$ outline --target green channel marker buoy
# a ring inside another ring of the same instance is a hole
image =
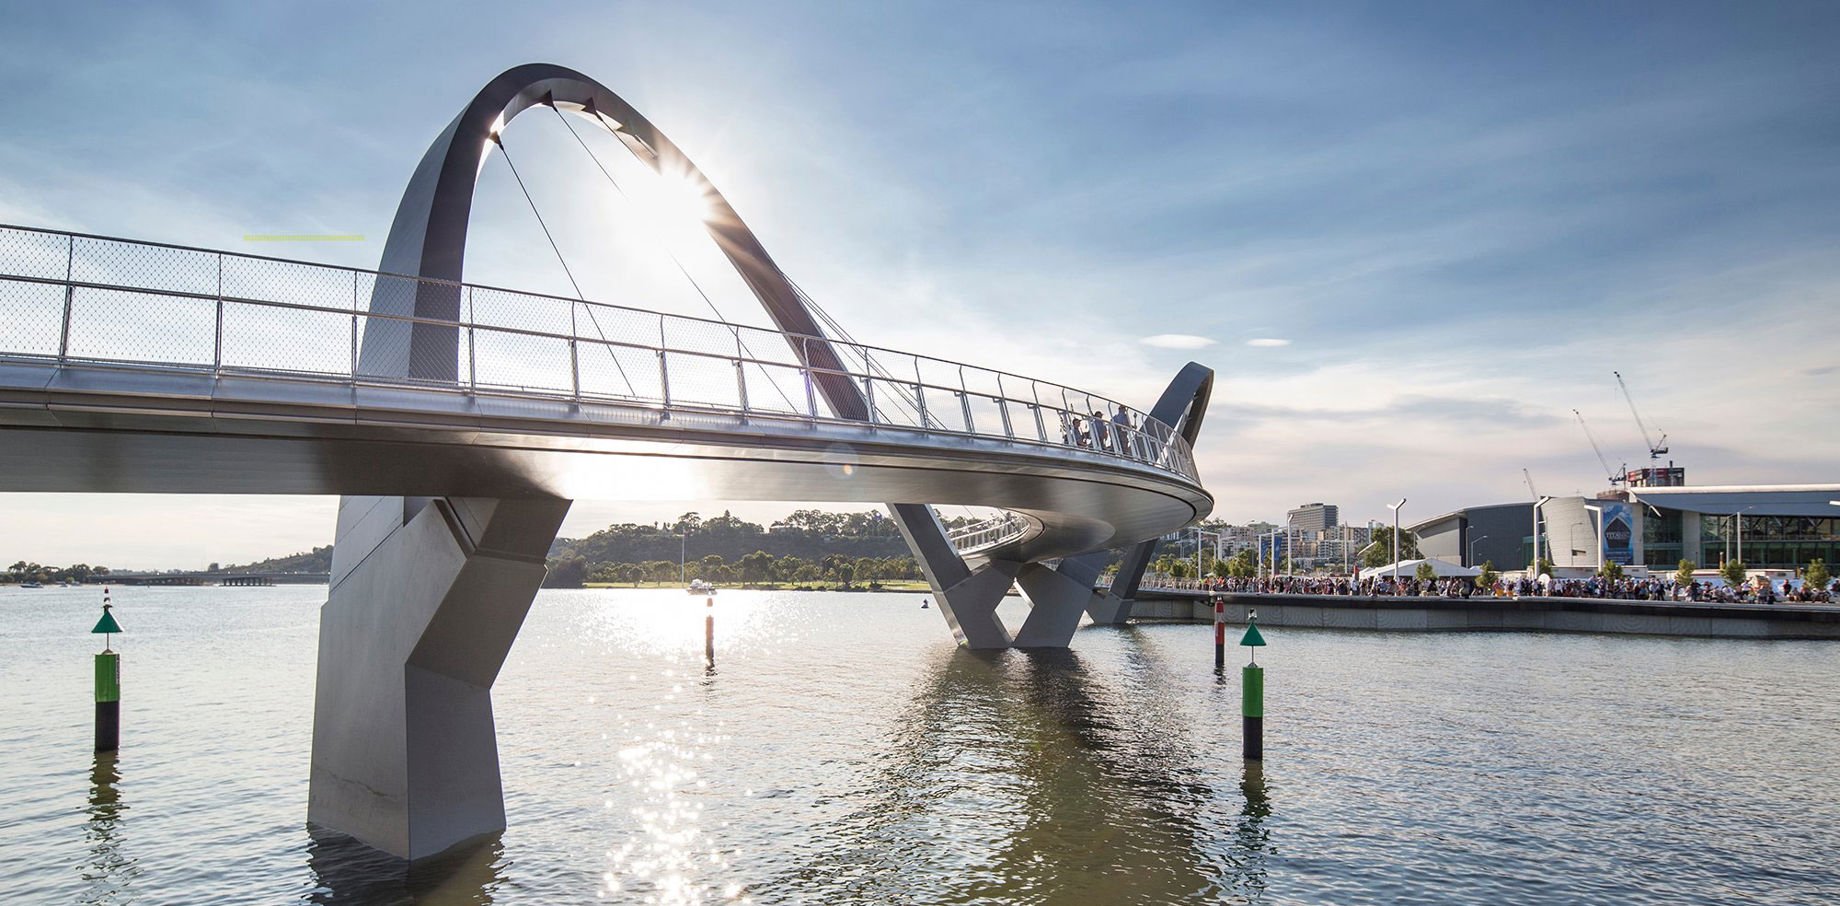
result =
[[[1253,661],[1242,669],[1243,756],[1248,761],[1262,761],[1263,742],[1264,692],[1263,669],[1256,664],[1256,648],[1267,646],[1266,641],[1256,625],[1256,611],[1249,611],[1247,628],[1239,644],[1250,649]]]
[[[124,631],[113,616],[109,590],[105,586],[103,602],[103,614],[93,629],[92,634],[105,634],[105,650],[95,656],[94,668],[95,702],[95,752],[115,751],[119,748],[120,706],[120,658],[118,653],[112,651],[112,635]]]

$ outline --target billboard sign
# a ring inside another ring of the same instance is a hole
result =
[[[1634,546],[1635,514],[1630,504],[1621,502],[1607,502],[1600,504],[1602,509],[1603,557],[1605,562],[1628,566],[1634,564]]]

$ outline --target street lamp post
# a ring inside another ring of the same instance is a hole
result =
[[[1586,504],[1584,508],[1593,512],[1596,528],[1595,546],[1596,552],[1595,558],[1597,571],[1601,574],[1604,564],[1603,513],[1602,507]]]
[[[1733,517],[1735,525],[1736,545],[1735,558],[1737,562],[1744,563],[1742,552],[1743,530],[1743,514],[1756,505],[1754,504],[1741,508],[1733,513]]]
[[[1465,565],[1473,567],[1475,557],[1474,548],[1476,543],[1482,540],[1485,540],[1490,536],[1484,535],[1469,540],[1468,544],[1469,562]]]
[[[1397,585],[1398,569],[1400,558],[1400,512],[1408,498],[1402,498],[1397,503],[1389,504],[1388,508],[1394,512],[1393,555],[1392,578]]]

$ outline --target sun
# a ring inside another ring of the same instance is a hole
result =
[[[636,187],[635,200],[647,216],[662,225],[677,228],[694,227],[700,230],[714,214],[711,187],[696,174],[688,172],[673,172],[668,170],[657,173],[655,178],[643,181]]]

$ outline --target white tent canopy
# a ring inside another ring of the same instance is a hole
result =
[[[1398,576],[1402,579],[1415,577],[1420,564],[1425,563],[1431,564],[1438,577],[1475,577],[1481,574],[1481,569],[1457,565],[1434,558],[1402,560],[1396,564]],[[1360,572],[1360,579],[1377,578],[1394,575],[1395,564],[1390,564],[1365,569]]]

